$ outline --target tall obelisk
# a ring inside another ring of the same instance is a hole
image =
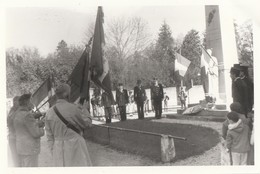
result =
[[[231,84],[231,80],[229,72],[234,63],[238,63],[237,47],[236,46],[235,33],[233,19],[228,8],[229,7],[214,5],[205,5],[206,21],[206,49],[212,49],[212,56],[216,57],[218,61],[218,66],[219,94],[215,95],[218,97],[216,103],[224,103],[228,106],[232,101]]]

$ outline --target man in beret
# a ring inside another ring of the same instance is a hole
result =
[[[87,146],[85,140],[82,136],[83,130],[90,126],[92,121],[89,113],[87,109],[86,102],[79,106],[74,105],[76,104],[69,103],[70,93],[71,89],[69,85],[65,84],[61,84],[55,91],[57,98],[56,104],[49,109],[46,114],[46,133],[48,141],[48,145],[52,155],[53,159],[53,165],[57,167],[61,167],[84,166],[92,166]],[[71,126],[66,126],[64,122],[60,118],[58,115],[61,115],[69,124],[73,126],[77,130],[71,128]]]
[[[241,69],[239,65],[235,64],[231,69],[230,72],[230,76],[232,80],[232,94],[233,102],[237,102],[241,104],[242,108],[244,114],[247,114],[248,110],[248,94],[247,87],[245,83],[240,77],[240,71]]]
[[[242,65],[244,64],[240,65],[241,69],[240,74],[240,78],[244,81],[247,86],[248,96],[248,112],[251,112],[252,110],[252,109],[254,102],[254,85],[251,79],[249,78],[248,73],[248,66],[246,65]]]
[[[20,167],[37,167],[38,165],[38,156],[40,152],[40,137],[44,136],[44,131],[43,127],[44,125],[42,121],[37,119],[40,115],[37,113],[32,113],[31,110],[33,109],[33,105],[31,101],[31,94],[23,94],[19,99],[19,107],[16,112],[14,116],[14,126],[16,137],[16,143],[17,153],[19,157],[20,163]]]

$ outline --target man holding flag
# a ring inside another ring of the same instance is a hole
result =
[[[175,72],[177,72],[177,70],[180,77],[182,79],[183,79],[186,73],[191,62],[191,61],[184,57],[180,54],[176,52],[175,55],[176,59],[175,60]],[[186,86],[185,90],[187,91],[192,87],[191,83],[187,83]],[[179,95],[178,96],[179,100],[180,98],[181,105],[183,109],[183,102],[182,98],[179,97]],[[178,94],[182,93],[181,92],[181,91],[179,92],[179,88],[176,88],[177,92],[177,94]],[[183,89],[183,81],[181,80],[181,87],[180,89]],[[186,102],[186,96],[185,98],[185,104]],[[186,104],[184,105],[185,107],[186,109]]]
[[[102,7],[99,6],[98,9],[95,27],[93,41],[91,56],[90,71],[91,69],[91,80],[99,87],[106,91],[113,102],[114,103],[115,103],[111,88],[111,84],[109,70],[109,66],[108,61],[104,55],[104,50],[105,42],[103,26],[104,18]]]

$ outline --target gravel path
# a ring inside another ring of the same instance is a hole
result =
[[[201,155],[190,157],[186,159],[174,162],[175,163],[166,163],[166,164],[155,162],[149,159],[144,157],[123,152],[118,151],[102,145],[91,142],[87,142],[87,144],[91,157],[94,166],[160,166],[164,165],[169,166],[177,166],[188,165],[192,166],[201,165],[220,165],[220,143],[216,146]],[[151,120],[153,121],[165,123],[193,124],[202,126],[206,127],[210,127],[216,130],[221,134],[221,124],[222,123],[191,120],[185,120],[171,119],[163,118],[159,120]],[[51,157],[47,147],[47,140],[45,136],[41,140],[41,152],[39,156],[39,166],[44,167],[51,166]]]

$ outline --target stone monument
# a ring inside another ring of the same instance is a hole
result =
[[[218,92],[216,95],[217,99],[216,104],[225,104],[229,108],[230,103],[232,103],[231,88],[231,79],[229,73],[230,69],[234,63],[238,63],[238,58],[235,37],[235,33],[233,19],[230,10],[228,6],[210,5],[205,5],[206,27],[206,49],[212,49],[212,56],[217,58],[218,64]]]

